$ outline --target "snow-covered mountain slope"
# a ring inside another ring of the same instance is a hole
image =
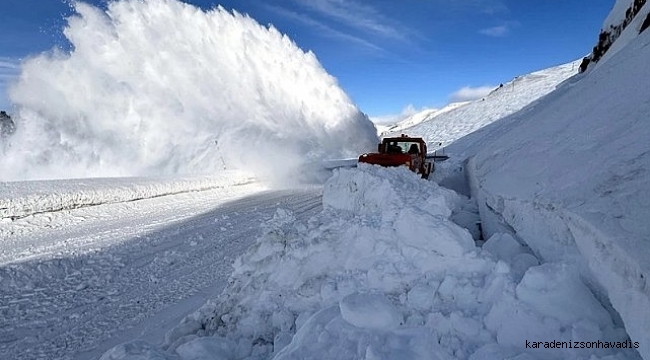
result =
[[[385,132],[385,135],[392,135],[402,133],[412,136],[420,136],[425,137],[431,150],[447,145],[456,140],[493,122],[516,112],[548,93],[554,90],[556,86],[577,72],[579,61],[570,63],[520,76],[506,83],[501,87],[497,88],[484,98],[467,103],[453,104],[440,111],[430,114],[427,110],[399,123],[399,130],[392,130]],[[405,126],[421,118],[425,119],[414,126]]]
[[[469,158],[467,169],[473,196],[478,200],[485,235],[501,232],[513,233],[544,261],[579,264],[581,274],[604,304],[610,302],[620,316],[631,339],[640,342],[639,354],[650,360],[650,312],[639,310],[650,308],[650,287],[647,280],[650,275],[650,227],[647,222],[650,217],[650,128],[647,120],[650,113],[650,95],[647,90],[650,83],[650,32],[644,32],[588,73],[575,76],[558,89],[522,111],[460,139],[446,149],[452,160],[441,165],[437,177],[443,182],[456,183],[463,171],[463,162]]]
[[[404,130],[417,125],[423,122],[431,120],[436,117],[465,105],[470,102],[457,102],[449,104],[441,109],[427,109],[416,113],[404,119],[393,125],[386,126],[381,129],[378,128],[381,136],[391,136],[403,132]]]

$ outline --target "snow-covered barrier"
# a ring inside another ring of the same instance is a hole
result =
[[[14,182],[0,182],[0,218],[16,219],[38,213],[57,211],[96,205],[132,201],[187,192],[200,191],[246,184],[255,180],[250,175],[235,171],[231,171],[209,176],[178,176],[138,178],[134,177],[124,178],[95,178],[64,180],[53,180]]]
[[[337,169],[324,187],[322,212],[306,221],[297,221],[289,211],[279,209],[272,220],[263,225],[264,233],[248,251],[236,261],[228,286],[220,296],[186,318],[166,335],[164,350],[139,342],[120,345],[105,353],[101,360],[127,359],[136,355],[143,359],[428,359],[545,358],[566,359],[612,356],[616,358],[635,358],[634,350],[620,348],[628,339],[570,266],[561,264],[540,264],[533,255],[506,234],[496,235],[485,243],[485,250],[476,247],[470,233],[449,220],[469,199],[420,178],[403,167],[388,169],[362,164],[358,169]],[[589,342],[607,338],[607,347],[594,348]],[[582,347],[574,346],[573,341],[582,342]]]
[[[641,239],[626,238],[629,234],[612,234],[607,219],[597,216],[590,219],[584,215],[570,211],[558,204],[544,203],[539,200],[509,198],[502,195],[495,195],[484,188],[480,188],[473,193],[479,203],[484,235],[504,236],[500,231],[516,234],[518,241],[511,238],[514,247],[527,246],[543,263],[569,265],[572,272],[569,276],[581,279],[584,291],[595,294],[593,299],[599,301],[611,312],[614,319],[622,325],[631,338],[630,342],[645,359],[649,357],[647,340],[649,334],[650,314],[644,310],[650,308],[650,294],[643,259],[649,257],[644,248],[637,247],[633,244]],[[578,313],[572,304],[566,304],[553,297],[546,306],[557,306],[569,309],[573,316]],[[631,252],[632,248],[637,248],[638,252]],[[593,335],[591,339],[601,339]]]

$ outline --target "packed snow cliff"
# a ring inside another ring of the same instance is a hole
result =
[[[643,310],[650,308],[650,261],[649,225],[650,211],[650,127],[647,120],[650,113],[650,95],[647,90],[650,77],[650,33],[645,32],[627,42],[620,50],[603,59],[590,71],[570,79],[549,95],[518,113],[494,123],[457,141],[446,149],[453,160],[440,167],[436,178],[443,183],[467,173],[472,195],[478,202],[485,236],[505,231],[514,235],[519,242],[528,246],[541,261],[549,263],[577,264],[579,274],[603,304],[611,303],[613,313],[617,313],[631,338],[640,344],[639,353],[646,359],[650,359],[650,312]],[[641,11],[649,11],[647,4]]]

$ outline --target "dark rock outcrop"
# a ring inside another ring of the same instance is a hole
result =
[[[597,63],[621,34],[637,15],[646,2],[646,0],[634,0],[630,7],[626,10],[625,17],[622,22],[616,25],[610,25],[609,29],[604,29],[600,32],[596,46],[593,47],[591,54],[584,58],[579,70],[581,72],[585,72],[590,64]],[[650,25],[650,21],[647,17],[642,26],[640,32],[642,31]]]

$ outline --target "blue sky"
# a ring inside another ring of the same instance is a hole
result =
[[[327,71],[336,78],[360,109],[373,117],[399,113],[408,106],[415,108],[440,107],[451,101],[464,99],[485,87],[496,86],[517,76],[575,60],[587,54],[595,43],[601,25],[614,4],[614,0],[592,0],[588,2],[559,0],[524,1],[516,0],[226,0],[219,2],[207,0],[185,0],[206,9],[218,4],[248,14],[262,24],[271,24],[294,40],[302,49],[313,51]],[[0,17],[0,109],[9,107],[3,87],[17,72],[17,60],[56,47],[67,47],[62,31],[66,18],[71,12],[70,6],[62,0],[3,0],[3,10]],[[105,0],[93,0],[86,3],[105,4]]]

